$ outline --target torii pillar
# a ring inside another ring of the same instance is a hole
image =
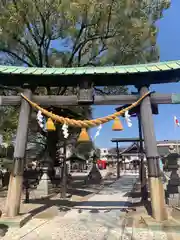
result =
[[[148,175],[150,190],[151,202],[152,212],[152,216],[155,220],[160,221],[167,220],[168,217],[167,210],[165,207],[165,195],[163,186],[160,174],[159,161],[159,157],[157,148],[157,144],[155,135],[153,119],[152,111],[151,107],[150,96],[147,96],[146,98],[142,100],[140,107],[140,114],[144,138],[144,142],[148,167]],[[139,88],[140,97],[147,93],[148,91],[148,87],[144,86],[143,86]]]
[[[25,154],[27,142],[28,132],[28,126],[30,114],[30,107],[29,103],[22,99],[21,104],[17,131],[14,152],[14,158],[13,169],[11,173],[9,183],[7,196],[5,210],[6,217],[14,217],[18,215],[20,210],[21,197],[23,182],[23,177],[25,158]],[[24,90],[24,95],[31,99],[32,92],[29,88]]]

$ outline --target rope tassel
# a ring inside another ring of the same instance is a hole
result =
[[[90,140],[90,138],[86,129],[87,128],[82,128],[78,139],[78,142],[89,142]]]
[[[122,131],[123,129],[123,127],[121,122],[119,118],[117,117],[116,117],[113,124],[112,129],[114,131]]]
[[[46,127],[47,131],[56,131],[56,127],[55,127],[54,123],[51,118],[48,118],[47,122],[46,123]]]

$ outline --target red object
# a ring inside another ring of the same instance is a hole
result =
[[[180,126],[180,124],[176,116],[174,116],[174,121],[175,125]]]
[[[107,164],[106,160],[97,160],[97,164],[99,169],[106,169]]]

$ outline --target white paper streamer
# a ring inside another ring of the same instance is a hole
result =
[[[41,127],[44,132],[47,132],[45,125],[46,121],[45,122],[45,117],[43,116],[41,111],[38,111],[37,116],[36,118],[40,127]]]
[[[125,119],[128,126],[128,127],[132,127],[132,124],[129,113],[127,110],[125,113]]]
[[[102,130],[102,125],[99,125],[97,129],[96,133],[94,137],[94,141],[97,137],[98,136],[100,135],[101,128]]]
[[[67,139],[69,135],[68,130],[68,125],[67,124],[63,124],[62,128],[63,132],[64,138]]]

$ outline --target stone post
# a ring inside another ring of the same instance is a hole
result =
[[[160,173],[159,162],[159,157],[158,155],[156,139],[154,129],[153,118],[151,106],[150,97],[148,96],[141,102],[140,109],[140,113],[142,128],[143,131],[145,148],[147,161],[148,163],[148,174],[150,191],[151,201],[152,212],[152,216],[158,221],[166,220],[168,218],[167,211],[165,207],[165,198],[163,186],[161,179]],[[141,87],[139,91],[141,96],[148,92],[148,88],[146,86],[142,87]]]
[[[11,217],[13,217],[19,214],[21,198],[22,187],[23,183],[23,178],[25,153],[26,149],[28,133],[28,126],[30,114],[30,105],[23,99],[22,99],[19,117],[17,132],[15,146],[14,153],[14,157],[13,170],[11,173],[9,183],[8,192],[6,202],[5,212],[6,216]],[[31,90],[27,89],[24,90],[24,95],[31,99],[32,94]]]

